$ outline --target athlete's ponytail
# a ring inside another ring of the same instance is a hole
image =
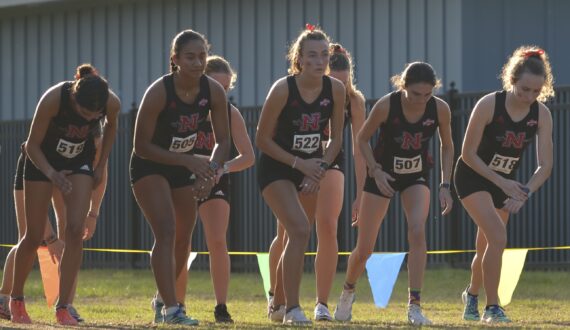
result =
[[[99,75],[97,70],[90,64],[82,64],[76,68],[75,80],[71,90],[76,102],[82,107],[90,111],[95,112],[102,111],[106,104],[109,96],[108,84],[106,80]]]
[[[98,76],[98,72],[91,64],[87,63],[78,66],[76,70],[75,79],[78,80],[88,75],[93,75]]]

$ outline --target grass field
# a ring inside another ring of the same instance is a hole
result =
[[[153,327],[150,300],[154,292],[154,283],[150,270],[83,270],[81,274],[77,298],[74,304],[86,321],[82,328],[114,329]],[[513,302],[506,308],[508,315],[515,321],[508,327],[541,328],[565,328],[570,326],[570,273],[563,272],[524,271],[513,298]],[[425,314],[434,321],[434,327],[459,328],[470,328],[480,324],[460,320],[462,309],[460,294],[469,279],[468,270],[446,269],[427,270],[426,283],[422,296]],[[379,309],[374,306],[367,279],[362,277],[357,292],[357,300],[354,306],[352,323],[334,323],[314,324],[318,328],[356,328],[407,327],[405,308],[407,293],[407,274],[404,270],[399,277],[388,309]],[[266,303],[260,275],[256,273],[232,274],[228,307],[236,323],[230,327],[247,328],[265,328],[278,326],[266,320]],[[213,316],[214,299],[208,271],[196,271],[191,273],[187,297],[187,307],[189,314],[201,321],[200,329],[216,327]],[[26,289],[28,311],[35,323],[31,328],[42,329],[56,327],[54,313],[45,304],[39,274],[36,270],[29,278]],[[305,274],[302,286],[302,303],[308,316],[312,316],[315,290],[314,274]],[[333,311],[342,285],[343,274],[338,273],[330,298],[330,306]],[[0,328],[13,327],[8,321],[0,320]]]

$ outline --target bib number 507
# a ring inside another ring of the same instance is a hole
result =
[[[407,174],[414,173],[422,171],[422,162],[421,155],[411,158],[394,157],[394,166],[393,164],[394,173],[399,174]]]

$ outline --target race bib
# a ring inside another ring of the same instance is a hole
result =
[[[393,167],[394,173],[399,174],[407,174],[414,173],[422,171],[422,159],[420,154],[418,156],[411,158],[394,157],[394,163]]]
[[[81,153],[84,149],[85,143],[85,141],[84,141],[80,143],[74,143],[67,141],[63,139],[60,139],[57,145],[56,150],[62,156],[70,159],[75,157]]]
[[[317,133],[318,134],[296,135],[294,136],[293,145],[293,150],[295,150],[310,154],[318,150],[321,139],[321,135]]]
[[[169,151],[179,153],[185,153],[193,149],[194,146],[196,141],[197,135],[197,133],[195,133],[185,138],[175,137],[172,138],[172,142],[169,148]]]
[[[506,174],[510,174],[511,172],[517,164],[520,158],[516,158],[504,156],[497,154],[495,154],[492,159],[488,166],[493,170],[499,172],[505,173]]]

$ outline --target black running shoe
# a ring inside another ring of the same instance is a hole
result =
[[[219,304],[215,306],[214,314],[216,322],[221,323],[232,323],[234,322],[227,310],[227,306],[224,304]]]

